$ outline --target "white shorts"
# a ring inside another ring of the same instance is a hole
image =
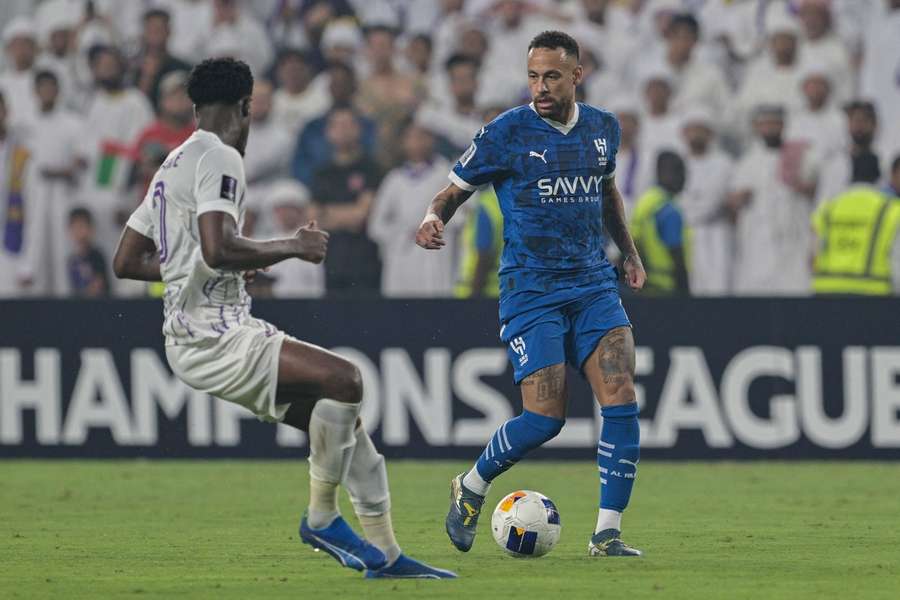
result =
[[[287,335],[267,322],[250,317],[242,326],[233,327],[218,339],[212,339],[208,342],[189,345],[166,345],[166,353],[169,364],[175,374],[190,386],[218,398],[241,405],[251,411],[261,420],[269,422],[281,422],[290,404],[276,404],[279,359],[281,347]]]

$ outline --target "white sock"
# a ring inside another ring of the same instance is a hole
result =
[[[336,488],[346,476],[356,441],[353,430],[359,410],[359,404],[348,404],[329,399],[320,399],[313,409],[309,424],[310,464],[310,512],[308,520],[311,527],[318,528],[327,526],[337,514]]]
[[[463,478],[463,485],[470,490],[481,496],[486,496],[490,488],[490,482],[486,482],[480,475],[477,470],[477,467],[473,466]]]
[[[391,513],[389,511],[378,515],[358,515],[359,521],[367,540],[381,550],[385,555],[389,565],[394,563],[401,553],[401,550],[397,542],[392,525]]]
[[[314,529],[321,529],[327,527],[339,514],[337,504],[337,485],[333,483],[324,482],[314,478],[310,478],[310,493],[309,506],[307,516],[308,524]]]
[[[355,430],[356,445],[352,455],[350,467],[344,482],[366,538],[386,555],[389,565],[402,553],[393,530],[390,509],[390,496],[384,457],[377,450],[365,429],[359,424]]]
[[[621,523],[622,513],[620,512],[608,509],[600,508],[598,514],[597,522],[594,533],[596,533],[608,529],[614,529],[621,532]]]

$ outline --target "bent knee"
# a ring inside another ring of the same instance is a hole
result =
[[[329,377],[324,391],[326,396],[342,402],[355,404],[360,403],[362,399],[363,387],[361,374],[358,368],[349,362],[336,369]]]

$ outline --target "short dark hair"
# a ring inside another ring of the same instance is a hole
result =
[[[853,100],[844,105],[845,112],[848,116],[852,113],[858,111],[862,112],[873,121],[877,121],[877,112],[873,103],[866,100]]]
[[[423,33],[418,33],[409,38],[409,43],[415,42],[417,41],[424,42],[430,50],[433,48],[433,42],[432,38],[429,34]]]
[[[667,35],[671,33],[678,27],[684,27],[690,30],[695,37],[699,38],[700,30],[700,26],[698,21],[691,13],[679,13],[672,16],[666,31]]]
[[[457,53],[450,56],[445,63],[445,70],[449,72],[449,71],[457,66],[464,65],[470,65],[477,70],[481,64],[473,57]]]
[[[146,11],[143,15],[143,20],[145,23],[150,20],[154,18],[161,18],[169,25],[171,18],[169,13],[167,10],[160,8],[153,8]]]
[[[76,220],[82,220],[86,221],[89,225],[93,225],[93,217],[91,212],[87,208],[83,207],[77,207],[72,209],[69,213],[68,218],[68,222],[71,226]]]
[[[349,76],[352,80],[356,81],[356,73],[353,67],[349,64],[345,62],[341,61],[331,61],[328,65],[326,70],[331,71],[342,71]]]
[[[98,43],[91,46],[88,51],[88,61],[89,65],[93,66],[97,59],[103,54],[108,53],[117,59],[120,63],[124,64],[124,60],[120,51],[116,46],[102,43]]]
[[[537,48],[557,49],[562,48],[567,55],[574,56],[577,61],[580,57],[580,52],[578,43],[573,37],[564,32],[555,30],[541,32],[531,40],[528,47],[528,51]]]
[[[364,27],[363,33],[366,38],[375,33],[386,33],[395,38],[399,35],[397,29],[386,24],[380,23],[375,24]]]
[[[56,73],[51,70],[43,69],[36,72],[34,78],[36,86],[44,81],[51,81],[58,86],[59,82]]]
[[[252,94],[253,86],[253,77],[249,66],[242,61],[228,57],[208,59],[203,61],[191,70],[187,83],[187,93],[194,105],[198,108],[209,105],[220,104],[228,105],[237,103]]]
[[[891,164],[891,173],[893,174],[900,170],[900,154],[898,154],[893,160]]]
[[[289,59],[296,59],[306,64],[311,64],[311,57],[309,53],[296,47],[285,47],[278,52],[276,59],[276,65],[280,65],[285,61]]]

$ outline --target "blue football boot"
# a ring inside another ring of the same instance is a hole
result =
[[[619,539],[620,531],[615,529],[607,529],[594,534],[591,538],[588,548],[590,556],[642,556],[641,551],[631,547]]]
[[[456,548],[463,552],[469,551],[473,544],[476,533],[477,522],[485,498],[479,495],[465,487],[462,481],[465,473],[458,475],[451,480],[450,507],[445,522],[446,531],[451,541]]]
[[[376,547],[358,536],[342,517],[338,516],[327,527],[320,529],[312,529],[309,525],[305,514],[301,521],[299,531],[301,540],[315,549],[324,551],[333,557],[344,566],[360,571],[367,570],[378,570],[385,566],[387,560],[384,554]]]
[[[448,579],[457,578],[456,574],[450,571],[433,567],[421,562],[401,554],[392,564],[385,566],[378,570],[367,570],[365,578],[415,579]]]

